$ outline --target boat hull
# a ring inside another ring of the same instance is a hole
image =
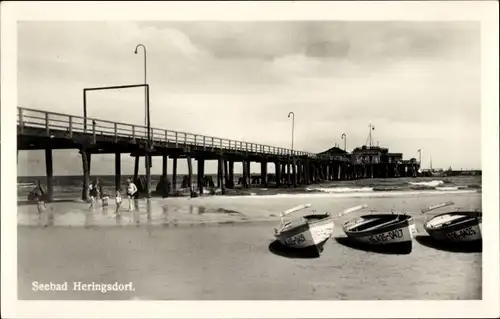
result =
[[[333,233],[334,225],[331,215],[319,220],[311,221],[306,221],[309,216],[305,216],[306,222],[294,226],[275,234],[276,238],[283,246],[294,249],[305,249],[314,248],[320,253],[321,253],[323,246]]]
[[[461,242],[474,242],[482,240],[482,220],[481,213],[473,212],[453,212],[451,213],[445,213],[434,216],[433,218],[424,223],[424,228],[431,237],[436,240],[456,243]]]
[[[348,222],[344,224],[344,231],[348,238],[359,243],[370,245],[382,245],[411,244],[416,233],[416,229],[413,220],[410,216],[390,214],[375,214],[362,216],[358,219]],[[396,220],[398,217],[402,219],[391,223],[391,220]],[[366,229],[362,228],[367,224],[371,225]],[[381,224],[377,224],[379,218]]]

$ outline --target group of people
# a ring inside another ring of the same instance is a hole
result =
[[[103,208],[107,208],[110,197],[108,194],[104,193],[102,184],[98,178],[94,182],[90,182],[88,189],[90,208],[92,210],[94,209],[97,201],[101,199]],[[28,200],[35,202],[37,206],[39,215],[46,210],[46,195],[40,181],[36,181],[34,189],[28,194]],[[138,198],[138,188],[129,177],[127,180],[127,187],[126,192],[129,202],[129,210],[133,212],[136,208],[135,202]],[[118,214],[123,201],[121,188],[116,190],[115,198],[116,208],[116,213]]]
[[[101,198],[103,208],[107,207],[110,196],[103,192],[102,184],[98,178],[95,182],[91,182],[89,185],[90,209],[94,209],[96,201]],[[128,198],[129,202],[129,210],[131,211],[135,210],[135,201],[138,197],[138,188],[129,177],[127,180],[127,189],[126,194]],[[116,208],[116,213],[118,214],[123,201],[122,196],[122,192],[121,188],[116,190],[115,198]]]

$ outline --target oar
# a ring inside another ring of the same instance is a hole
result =
[[[447,202],[441,203],[436,205],[430,206],[426,208],[421,211],[422,214],[439,208],[452,205],[455,203],[451,201],[449,201]]]
[[[307,208],[311,207],[311,204],[303,204],[289,209],[280,213],[281,224],[283,224],[283,217],[284,217],[294,212]]]
[[[349,208],[341,212],[336,216],[339,217],[340,217],[347,214],[363,209],[367,207],[369,207],[365,204],[361,205],[360,205]]]

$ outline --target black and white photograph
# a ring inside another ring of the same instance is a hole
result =
[[[386,316],[407,317],[465,316],[494,317],[499,313],[498,120],[498,3],[485,1],[392,3],[298,2],[209,2],[174,3],[65,3],[41,3],[2,4],[2,273],[14,286],[8,290],[12,316],[80,316],[141,317],[267,316],[257,301],[277,303],[269,316],[357,317]],[[58,307],[58,301],[126,301],[127,312],[114,302],[101,314],[92,306]],[[370,312],[367,301],[397,302],[398,308]],[[434,314],[425,302],[452,301]],[[29,312],[19,305],[36,301],[45,309]],[[335,302],[321,310],[310,301]],[[165,302],[143,311],[148,301]],[[356,306],[347,306],[343,301],[357,301]],[[419,300],[423,306],[404,306]],[[191,303],[171,306],[177,300]]]

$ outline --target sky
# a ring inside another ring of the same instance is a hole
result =
[[[156,127],[290,148],[292,123],[287,116],[291,110],[295,115],[294,149],[320,153],[337,143],[343,148],[342,132],[347,134],[347,150],[366,144],[370,123],[374,125],[373,141],[393,152],[402,152],[405,159],[418,158],[417,150],[422,149],[422,166],[427,169],[431,156],[433,168],[481,168],[480,24],[475,22],[410,22],[312,21],[246,22],[242,21],[129,22],[18,22],[18,106],[82,116],[82,88],[144,83],[144,51],[134,54],[135,46],[140,43],[147,47],[147,76],[150,92],[152,126]],[[144,90],[138,88],[118,91],[90,92],[88,99],[88,116],[140,125],[144,123]],[[54,174],[59,175],[75,175],[83,172],[78,150],[54,151]],[[18,160],[18,175],[45,175],[44,151],[21,151]],[[92,158],[92,174],[112,174],[114,170],[114,155],[99,155]],[[125,175],[133,173],[133,159],[123,154],[122,170]],[[161,158],[153,161],[153,175],[161,172]],[[179,165],[179,174],[188,171],[183,160]],[[216,163],[206,165],[208,173],[216,171]],[[260,165],[252,164],[252,171],[260,172]]]

